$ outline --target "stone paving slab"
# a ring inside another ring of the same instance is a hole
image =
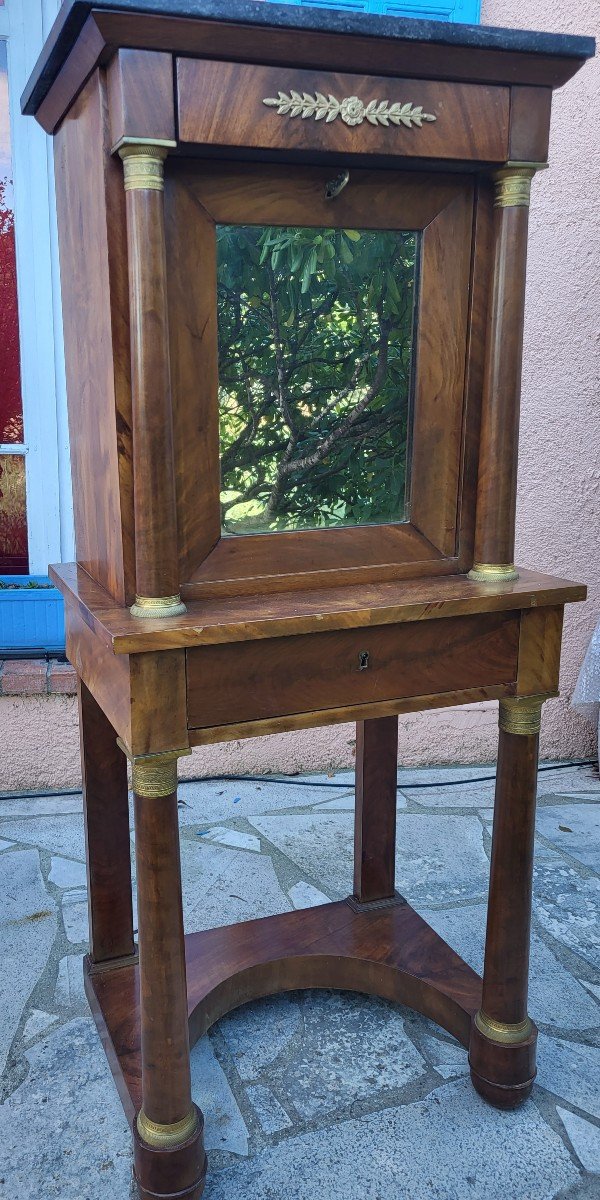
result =
[[[576,981],[534,929],[531,939],[529,1006],[530,1014],[537,1024],[555,1029],[588,1029],[600,1026],[600,1007],[577,980]],[[487,905],[478,904],[443,910],[418,909],[422,916],[480,975],[483,967]]]
[[[597,867],[600,860],[600,804],[580,802],[576,804],[565,803],[539,809],[537,820],[537,830],[559,850],[586,866],[592,868]]]
[[[600,1173],[600,1128],[568,1110],[558,1107],[557,1112],[563,1123],[574,1151],[584,1169],[590,1172]]]
[[[0,881],[0,1072],[2,1072],[26,1002],[45,967],[57,931],[56,908],[54,901],[47,891],[40,870],[38,849],[7,851],[3,856]]]
[[[63,889],[71,888],[86,887],[86,870],[85,865],[76,860],[52,856],[51,865],[48,881]]]
[[[516,1113],[498,1113],[472,1092],[465,1049],[431,1022],[399,1006],[355,994],[315,991],[271,997],[240,1008],[220,1021],[192,1052],[193,1097],[205,1109],[210,1168],[204,1200],[411,1200],[596,1200],[600,1195],[600,882],[598,854],[600,783],[587,767],[540,773],[530,1010],[541,1026],[538,1085],[531,1100]],[[0,1058],[4,1065],[0,1110],[3,1163],[0,1179],[1,1200],[130,1200],[130,1134],[85,1000],[82,972],[87,926],[81,796],[0,798],[0,953],[8,967],[0,976]],[[353,779],[350,772],[286,781],[210,781],[180,787],[181,856],[186,929],[199,929],[319,904],[348,893],[352,885]],[[399,771],[397,872],[399,887],[439,932],[479,971],[482,960],[494,784],[477,782],[490,768],[458,767]]]
[[[181,842],[181,856],[185,932],[212,928],[290,910],[294,907],[280,885],[271,859],[265,855],[259,856],[252,851],[235,850],[211,844],[186,841]]]
[[[87,894],[85,888],[80,888],[63,893],[61,910],[65,933],[68,940],[72,945],[79,945],[85,943],[88,937],[88,917]]]
[[[538,1042],[538,1072],[537,1081],[539,1085],[600,1121],[600,1047],[540,1034]]]
[[[131,1172],[130,1132],[104,1055],[98,1053],[97,1032],[90,1016],[63,1025],[24,1053],[28,1073],[26,1079],[0,1107],[0,1141],[3,1153],[3,1183],[6,1200],[122,1200],[128,1200]]]
[[[85,995],[83,973],[83,956],[79,954],[68,954],[59,960],[53,999],[54,1005],[59,1008],[63,1008],[71,1015],[88,1012],[87,999]]]
[[[82,797],[80,793],[72,795],[59,795],[20,797],[0,797],[0,818],[31,817],[54,815],[58,816],[75,813],[81,813],[83,809]]]
[[[402,1017],[396,1007],[376,998],[366,1003],[363,997],[352,994],[319,991],[303,993],[298,999],[302,1028],[284,1058],[279,1060],[278,1069],[271,1064],[269,1075],[287,1112],[294,1111],[303,1121],[311,1121],[329,1113],[349,1111],[361,1101],[382,1102],[390,1093],[407,1087],[425,1074],[427,1067],[422,1056],[406,1034]]]
[[[541,928],[554,939],[557,947],[565,947],[596,968],[600,969],[600,879],[597,874],[585,877],[568,862],[561,858],[560,862],[539,864],[534,871],[534,888],[533,907],[534,915]]]
[[[280,783],[269,780],[255,782],[225,780],[205,782],[182,784],[179,790],[179,813],[181,826],[202,823],[203,827],[235,818],[245,818],[271,811],[298,807],[303,808],[328,800],[334,800],[338,795],[338,789],[333,787],[321,787],[301,786],[300,781],[291,783]],[[328,783],[325,778],[319,782]]]
[[[545,1200],[578,1179],[579,1172],[561,1138],[544,1121],[531,1102],[517,1116],[496,1112],[475,1096],[469,1081],[456,1081],[433,1090],[427,1098],[286,1139],[263,1150],[247,1162],[209,1177],[206,1195],[212,1200],[231,1200],[239,1195],[248,1200],[314,1200],[314,1196],[377,1200],[479,1200]]]
[[[82,815],[65,813],[57,816],[53,815],[46,817],[31,817],[26,820],[3,820],[0,827],[4,836],[20,843],[46,849],[57,855],[85,861],[85,841]]]
[[[216,1058],[210,1038],[205,1035],[193,1049],[191,1055],[192,1097],[205,1115],[204,1142],[206,1151],[216,1150],[228,1152],[246,1157],[248,1153],[248,1133],[244,1120],[222,1067]]]
[[[475,815],[464,816],[431,814],[412,814],[400,812],[397,821],[397,849],[396,864],[398,888],[415,902],[438,903],[480,897],[486,893],[489,866],[483,845],[482,824]],[[352,891],[353,814],[319,811],[308,814],[271,814],[251,819],[253,827],[302,869],[316,879],[324,877],[339,898]]]

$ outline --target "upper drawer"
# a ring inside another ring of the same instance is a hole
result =
[[[469,161],[505,162],[508,158],[509,88],[342,74],[191,59],[177,59],[177,76],[180,142],[257,149],[388,156]]]
[[[203,728],[321,710],[505,684],[516,681],[519,632],[519,614],[499,612],[402,624],[351,629],[193,648],[187,651],[188,727]]]

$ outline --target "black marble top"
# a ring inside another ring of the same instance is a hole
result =
[[[22,112],[34,113],[60,69],[77,38],[91,10],[134,12],[159,16],[166,15],[248,25],[267,28],[272,27],[412,42],[430,43],[442,46],[507,51],[584,60],[595,54],[595,40],[589,37],[500,28],[482,25],[468,25],[422,19],[396,18],[380,15],[309,6],[272,4],[254,0],[112,0],[65,0],[22,97]]]

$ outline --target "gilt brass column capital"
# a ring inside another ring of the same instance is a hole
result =
[[[547,163],[521,163],[514,162],[508,164],[503,168],[495,172],[492,177],[495,185],[494,208],[516,207],[529,207],[530,201],[531,182],[537,171],[546,167]]]
[[[164,174],[163,165],[169,149],[175,147],[176,143],[172,141],[151,141],[131,139],[124,142],[116,147],[123,162],[124,174],[124,186],[126,191],[137,190],[145,190],[164,191]]]
[[[545,695],[536,695],[523,697],[508,697],[499,701],[499,728],[507,733],[525,736],[532,736],[539,733],[541,725],[541,712],[544,701],[549,697]]]
[[[177,790],[177,760],[192,753],[191,748],[182,748],[145,755],[132,755],[121,738],[117,738],[117,743],[131,763],[132,769],[132,789],[135,795],[146,798],[158,798],[170,796]]]

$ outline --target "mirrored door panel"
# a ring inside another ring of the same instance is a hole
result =
[[[171,357],[181,574],[186,598],[271,592],[457,572],[471,561],[483,323],[471,344],[472,371],[465,377],[473,240],[474,182],[470,176],[353,169],[337,192],[331,166],[190,160],[167,162],[165,192]],[[478,275],[472,286],[478,313],[487,285]]]
[[[406,521],[414,337],[420,234],[395,230],[218,224],[217,228],[218,364],[222,535],[234,535],[394,523]]]

